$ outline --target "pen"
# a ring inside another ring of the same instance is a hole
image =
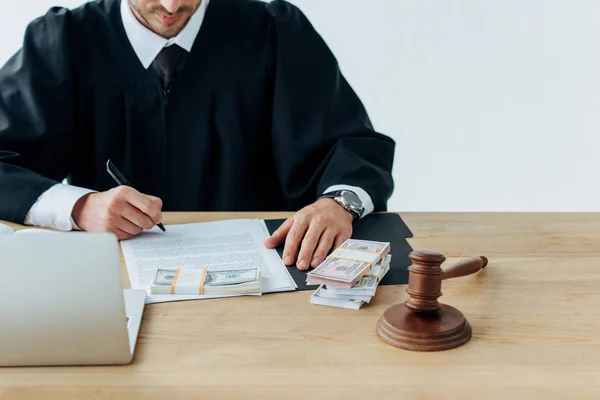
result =
[[[106,167],[108,172],[111,176],[117,183],[119,185],[129,186],[132,187],[131,185],[118,169],[110,159],[107,162]],[[158,223],[157,226],[164,232],[166,231],[162,223]]]

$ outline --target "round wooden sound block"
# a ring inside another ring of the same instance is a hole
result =
[[[409,310],[403,302],[387,309],[377,322],[376,333],[385,343],[403,349],[415,351],[439,351],[452,349],[463,345],[471,338],[472,332],[470,325],[462,313],[453,307],[442,304],[441,309],[433,313],[416,313]]]

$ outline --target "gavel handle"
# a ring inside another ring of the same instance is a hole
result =
[[[443,269],[442,281],[443,280],[460,277],[469,275],[473,274],[477,272],[488,264],[488,259],[483,256],[478,257],[471,257],[464,260],[458,262],[448,267]]]

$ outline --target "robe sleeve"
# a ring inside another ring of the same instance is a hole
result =
[[[74,82],[71,64],[69,38],[74,34],[68,35],[69,10],[52,8],[47,14],[31,22],[26,29],[22,47],[0,70],[0,219],[22,224],[28,211],[42,193],[65,178],[69,171],[73,148],[73,134],[75,123],[75,107]]]
[[[395,143],[392,139],[375,131],[362,103],[343,75],[336,59],[322,38],[299,9],[285,1],[277,0],[266,6],[272,18],[272,45],[275,53],[272,138],[275,163],[283,191],[292,208],[297,209],[311,203],[329,187],[335,185],[351,185],[364,189],[372,198],[375,211],[387,211],[387,202],[394,188],[392,172]]]

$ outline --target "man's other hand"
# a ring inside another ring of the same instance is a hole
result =
[[[294,258],[298,254],[297,268],[301,270],[306,270],[311,266],[316,267],[323,261],[332,248],[337,248],[352,235],[353,216],[333,199],[321,199],[297,212],[294,216],[286,220],[265,242],[266,248],[275,248],[285,241],[283,256],[284,264],[289,266],[294,264]]]
[[[162,221],[162,202],[159,198],[143,194],[128,186],[120,186],[106,192],[94,193],[85,196],[78,200],[73,209],[72,216],[74,221],[81,230],[91,232],[96,231],[113,233],[121,240],[129,239],[139,234],[145,229],[150,229]]]

